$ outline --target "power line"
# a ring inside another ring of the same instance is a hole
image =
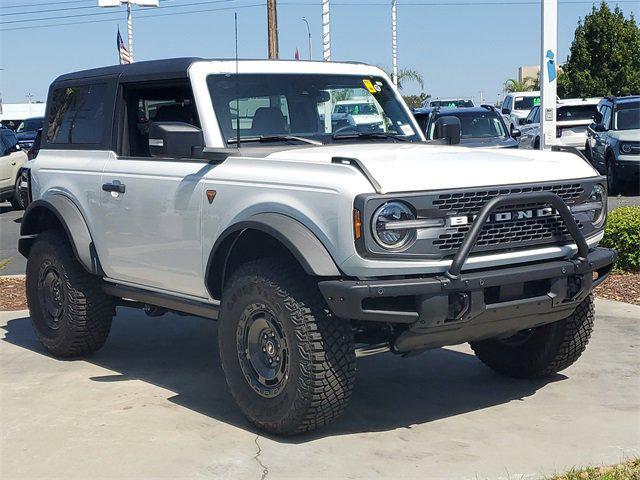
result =
[[[114,11],[106,12],[101,11],[97,12],[78,14],[54,16],[43,18],[38,18],[4,21],[0,22],[0,24],[9,24],[31,22],[36,22],[46,20],[52,20],[65,19],[103,15],[111,15],[119,13],[118,11]],[[156,9],[161,9],[180,8],[192,6],[196,6],[210,4],[234,2],[238,0],[207,0],[197,2],[165,6],[159,7]],[[86,7],[75,7],[78,8],[88,8]],[[33,14],[37,12],[29,12]],[[171,0],[164,0],[167,1]]]
[[[227,7],[180,12],[162,13],[158,14],[140,15],[136,18],[139,20],[155,17],[172,16],[219,11],[259,7],[265,7],[265,2],[245,5],[239,5]],[[45,28],[63,26],[82,25],[87,24],[111,22],[117,22],[121,19],[111,18],[110,19],[90,20],[79,22],[69,22],[23,27],[16,27],[1,29],[0,33],[4,32],[30,29]]]

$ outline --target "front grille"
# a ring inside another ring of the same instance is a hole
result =
[[[557,215],[552,217],[534,218],[495,223],[488,223],[482,230],[473,251],[497,250],[503,248],[528,245],[534,243],[539,244],[569,241],[571,237],[561,217]],[[476,215],[486,203],[495,196],[525,193],[548,192],[554,193],[569,205],[573,203],[584,194],[584,189],[578,182],[565,184],[500,188],[472,191],[445,193],[441,194],[433,201],[433,205],[440,210],[452,215]],[[434,246],[444,253],[457,250],[461,245],[471,225],[452,227],[432,241]],[[519,204],[501,206],[495,211],[503,211],[544,208],[545,204]],[[582,229],[582,224],[578,221],[578,226]]]
[[[504,195],[524,193],[551,192],[556,194],[568,204],[572,203],[576,199],[580,197],[584,192],[583,187],[578,183],[565,184],[538,186],[531,186],[511,188],[490,189],[468,192],[459,192],[440,194],[437,199],[433,201],[433,205],[437,207],[440,211],[452,212],[456,214],[476,214],[484,205],[490,199],[499,195]],[[503,207],[502,210],[516,207],[515,206]]]

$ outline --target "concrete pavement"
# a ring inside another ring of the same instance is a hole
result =
[[[0,478],[223,478],[227,479],[386,478],[531,478],[587,464],[613,463],[640,454],[640,307],[598,300],[596,330],[587,351],[576,365],[545,381],[518,381],[498,376],[483,366],[466,346],[432,351],[407,359],[387,354],[360,359],[354,397],[344,416],[336,424],[312,434],[291,438],[267,438],[253,429],[237,410],[227,391],[218,360],[215,322],[174,315],[151,319],[136,311],[120,308],[105,348],[85,360],[60,361],[47,356],[36,340],[26,312],[0,312]]]

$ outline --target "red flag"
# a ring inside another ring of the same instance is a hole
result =
[[[297,60],[301,59],[299,57],[299,52],[297,47],[296,47],[294,55],[294,59]]]

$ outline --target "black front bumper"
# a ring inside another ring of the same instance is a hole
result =
[[[335,280],[319,282],[319,287],[332,313],[341,318],[404,324],[409,326],[393,341],[392,348],[398,352],[406,352],[501,336],[508,336],[520,331],[566,318],[611,271],[616,255],[614,251],[602,248],[590,250],[584,237],[566,204],[556,194],[549,192],[498,195],[487,202],[479,212],[453,259],[449,270],[443,274],[428,277],[393,280]],[[529,204],[544,203],[554,206],[576,243],[577,253],[572,259],[551,261],[462,273],[463,268],[490,214],[500,207],[515,203]]]
[[[395,280],[335,280],[319,282],[319,287],[332,313],[340,318],[406,324],[409,328],[395,342],[394,348],[400,352],[443,346],[516,333],[521,330],[566,318],[611,271],[616,255],[614,251],[597,247],[584,258],[571,260],[558,260],[519,266],[464,273],[453,279],[445,275]]]

